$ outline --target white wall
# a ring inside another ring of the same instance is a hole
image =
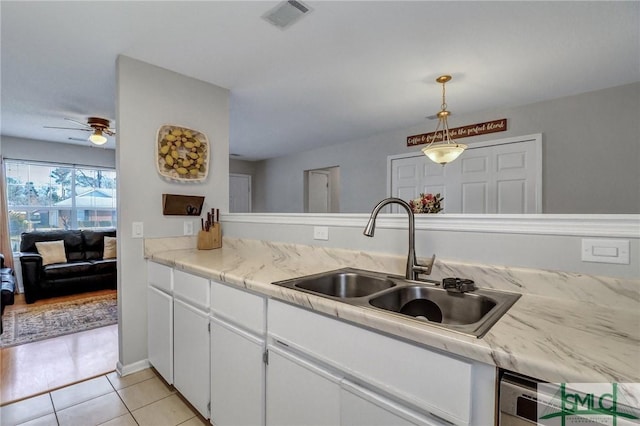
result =
[[[71,164],[115,168],[115,150],[89,146],[83,146],[75,144],[67,144],[6,136],[1,136],[2,143],[0,152],[6,159],[13,159]]]
[[[508,118],[508,131],[461,139],[465,144],[536,133],[543,133],[543,212],[568,214],[597,213],[603,214],[640,213],[640,145],[638,137],[640,130],[640,82],[524,106],[489,110],[463,116],[455,114],[455,100],[450,98],[450,108],[454,114],[450,120],[453,127],[504,118]],[[255,201],[254,212],[303,212],[303,171],[340,165],[341,175],[341,212],[369,212],[375,203],[386,196],[386,161],[388,155],[419,151],[422,146],[406,148],[406,137],[435,130],[436,121],[425,120],[424,124],[349,142],[337,141],[337,145],[267,160],[256,163]]]
[[[118,182],[118,260],[119,326],[120,340],[119,367],[126,372],[133,365],[147,358],[146,281],[146,264],[143,255],[143,240],[131,238],[132,222],[143,222],[145,237],[182,236],[184,220],[193,220],[196,230],[200,221],[180,216],[162,216],[162,194],[205,195],[205,209],[215,207],[228,212],[229,162],[229,90],[120,55],[117,62],[117,115],[118,131],[116,143]],[[157,172],[154,146],[157,130],[164,124],[179,125],[201,131],[207,135],[211,149],[209,176],[204,183],[176,183],[165,180]]]

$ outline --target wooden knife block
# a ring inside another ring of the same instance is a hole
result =
[[[222,245],[221,228],[220,223],[215,223],[210,227],[209,231],[199,231],[198,235],[197,244],[197,249],[202,250],[207,250],[220,248]]]

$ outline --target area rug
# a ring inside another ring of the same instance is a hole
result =
[[[0,347],[8,347],[37,341],[105,326],[117,323],[117,298],[116,293],[33,307],[27,305],[23,308],[4,312],[3,319],[4,332],[0,337]]]

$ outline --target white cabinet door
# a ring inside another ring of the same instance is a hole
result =
[[[299,357],[269,345],[269,358],[267,368],[266,389],[266,425],[271,426],[338,425],[340,421],[340,394],[339,377]]]
[[[263,359],[264,347],[264,341],[228,323],[219,320],[211,317],[211,422],[217,426],[264,425],[264,388],[265,372]]]
[[[174,300],[174,386],[205,418],[209,417],[208,409],[210,386],[210,360],[209,321],[208,314],[179,300]]]
[[[345,426],[441,426],[451,424],[442,422],[417,412],[384,397],[377,393],[357,385],[347,380],[343,380],[341,388],[341,418],[340,425]]]
[[[148,359],[152,366],[157,370],[167,383],[173,384],[173,300],[171,296],[149,285],[147,295],[148,337]]]

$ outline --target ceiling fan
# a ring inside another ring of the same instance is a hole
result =
[[[42,126],[45,128],[75,130],[87,131],[92,132],[88,139],[90,141],[96,145],[102,145],[108,141],[104,134],[111,136],[115,135],[115,129],[109,127],[110,121],[107,119],[96,117],[88,117],[86,124],[69,118],[63,118],[66,120],[83,126],[83,128],[73,128],[49,126]]]

